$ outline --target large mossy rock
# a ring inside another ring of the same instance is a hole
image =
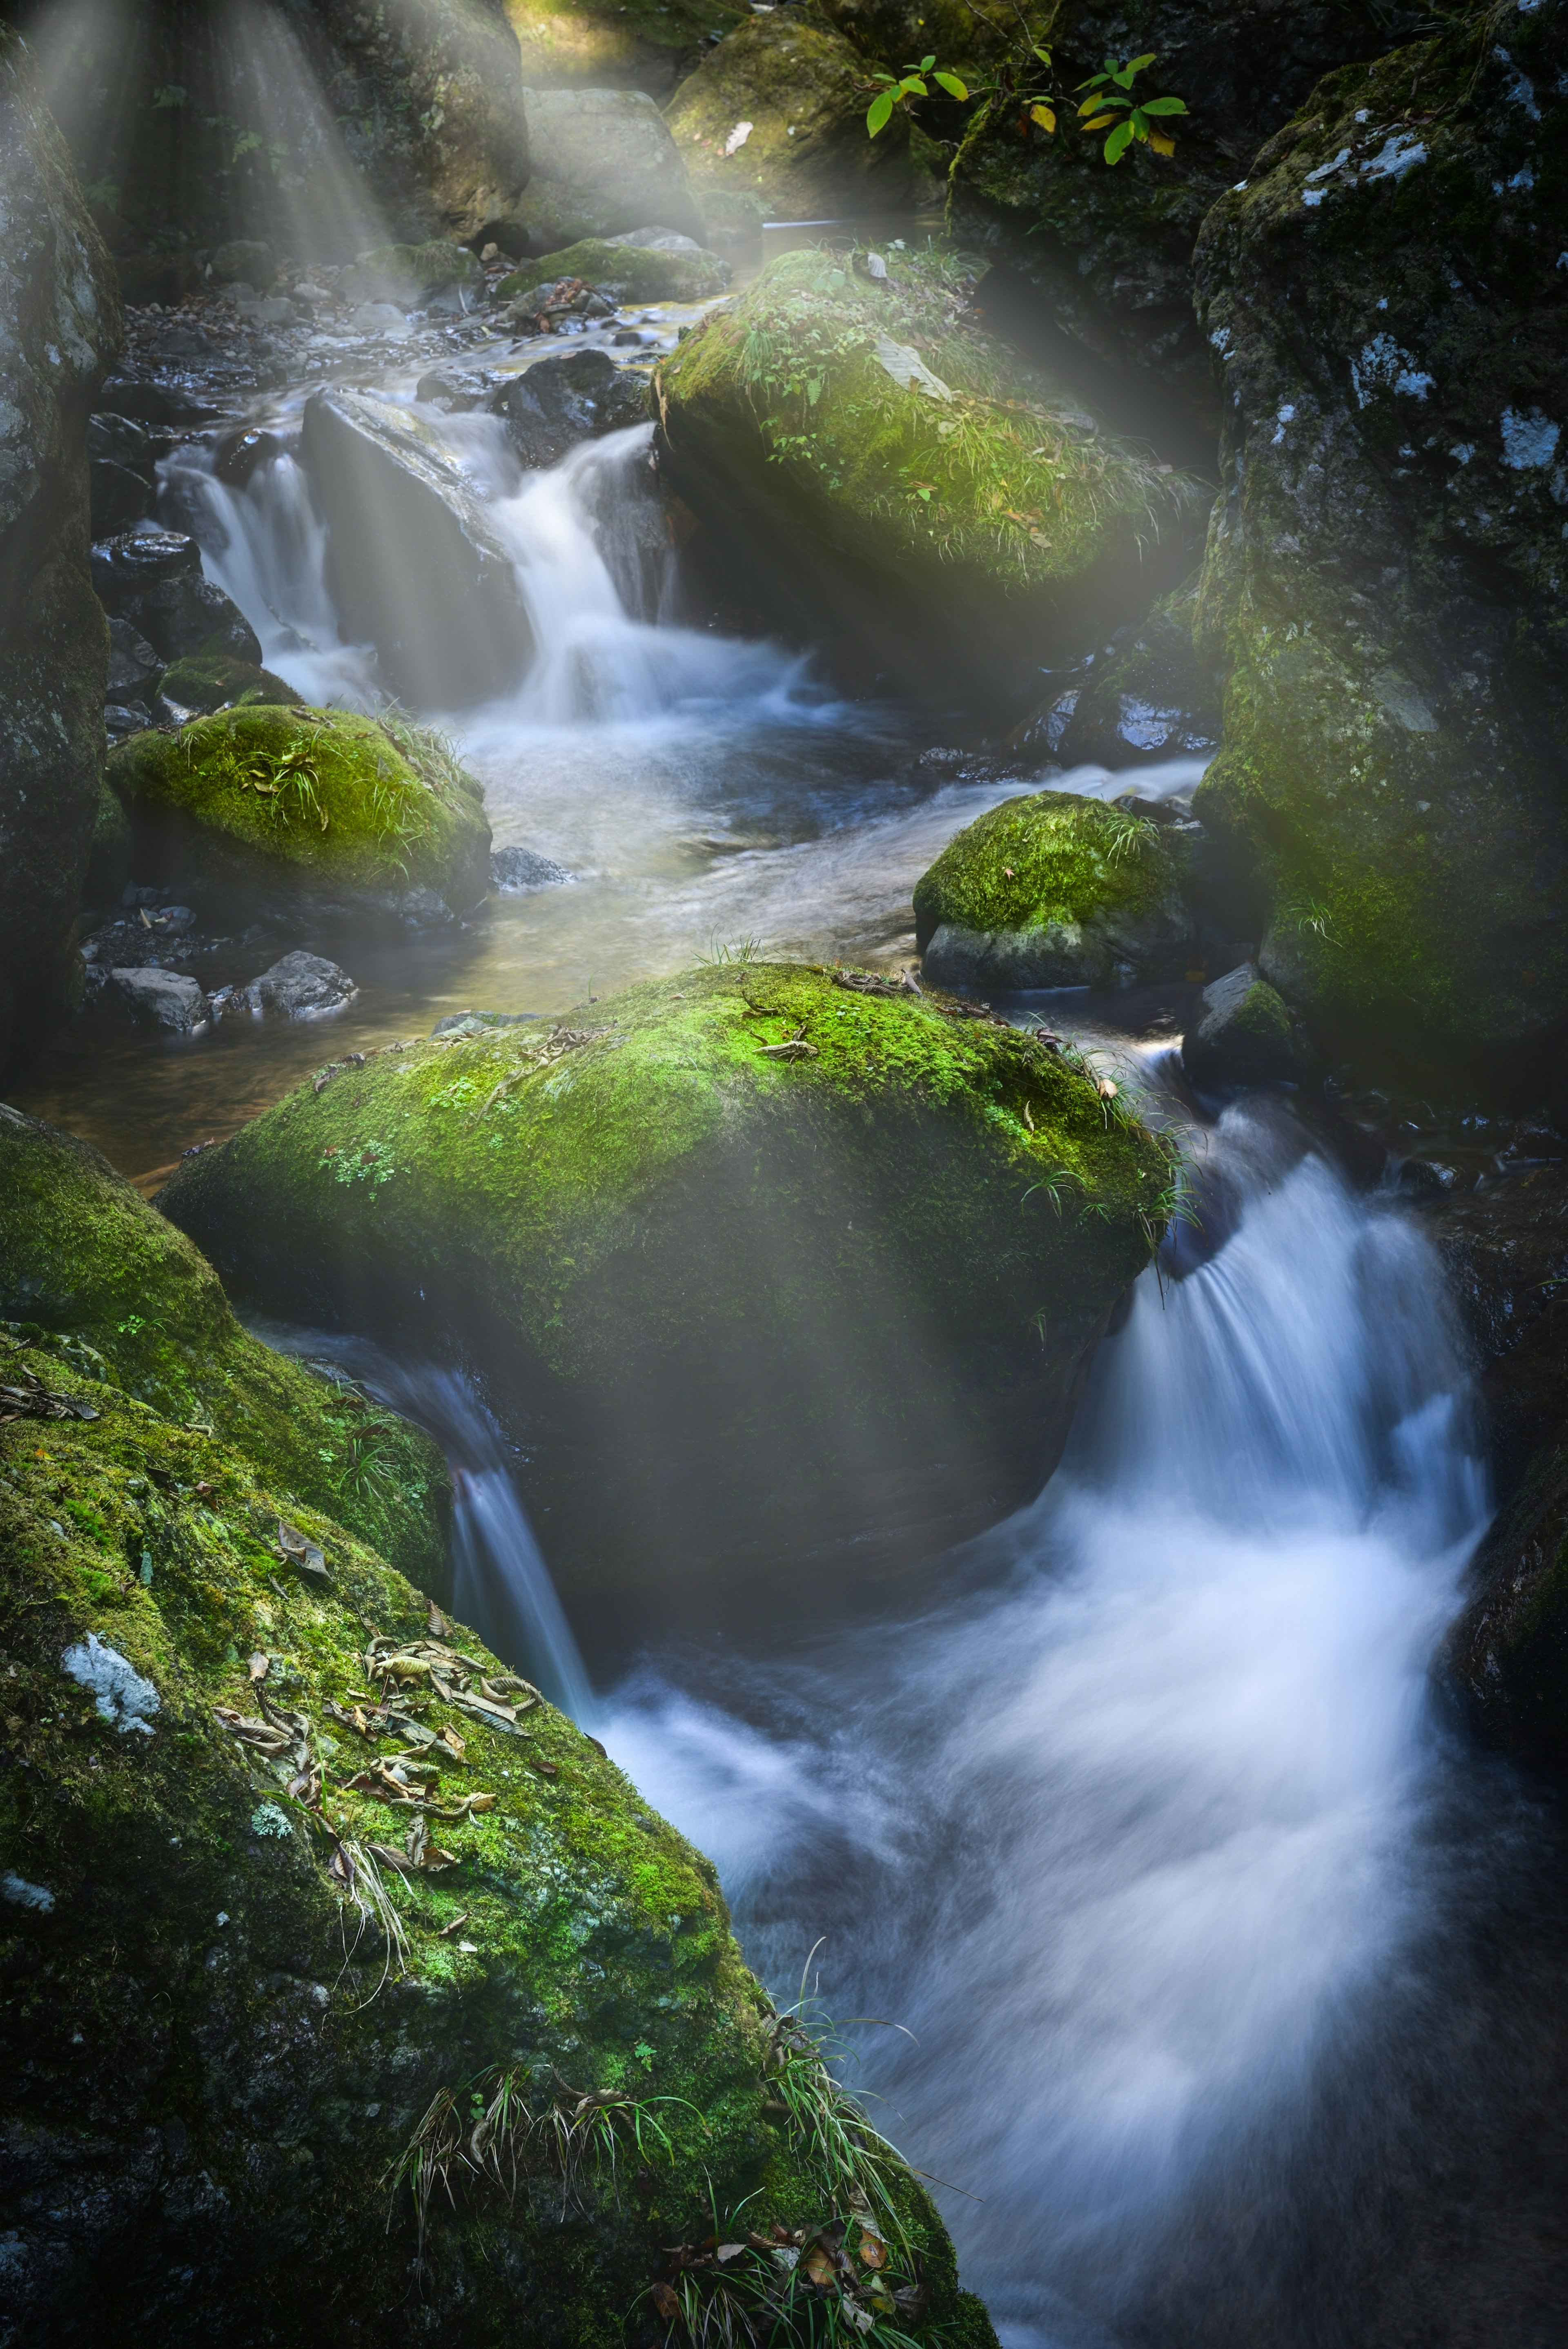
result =
[[[72,932],[99,805],[108,636],[89,577],[88,418],[119,336],[119,305],[109,257],[92,222],[65,147],[41,99],[30,58],[12,29],[0,27],[0,1071],[68,1001],[80,968]]]
[[[1005,990],[1079,986],[1117,987],[1183,976],[1197,946],[1197,924],[1182,892],[1183,864],[1171,827],[1074,794],[1047,791],[1004,802],[958,834],[915,885],[916,936],[927,976],[939,984]]]
[[[299,1092],[175,1175],[162,1204],[233,1278],[282,1309],[336,1317],[469,1358],[532,1455],[523,1474],[535,1524],[582,1636],[611,1653],[656,1625],[749,1611],[935,1552],[1026,1499],[1055,1464],[1088,1350],[1159,1230],[1162,1150],[1070,1060],[1019,1031],[890,984],[808,966],[724,964],[631,989],[553,1025],[456,1037],[379,1056],[353,1076]]]
[[[708,251],[664,250],[613,242],[603,238],[588,238],[565,248],[524,262],[499,284],[500,298],[522,296],[563,279],[579,278],[614,302],[685,302],[705,300],[722,293],[728,281],[727,268]]]
[[[415,708],[446,709],[498,695],[519,679],[531,652],[531,636],[512,560],[464,470],[427,419],[373,394],[334,388],[315,393],[305,404],[302,437],[303,458],[328,523],[327,585],[351,636],[375,646],[385,681],[400,698]]]
[[[530,88],[628,88],[644,90],[662,105],[696,64],[706,44],[743,21],[744,10],[730,0],[505,0],[506,13],[520,46],[523,84]]]
[[[1180,576],[1205,500],[1179,475],[1114,439],[1048,379],[1034,375],[963,314],[973,274],[959,259],[889,252],[885,280],[866,275],[862,260],[816,249],[787,254],[688,336],[655,375],[665,471],[701,521],[737,588],[797,636],[831,647],[841,664],[945,695],[1009,680],[1017,666],[1089,650],[1107,627]]]
[[[682,157],[658,109],[645,91],[624,88],[524,90],[532,171],[519,213],[535,251],[552,252],[576,243],[655,226],[701,239],[702,223]]]
[[[353,1389],[335,1387],[256,1340],[237,1321],[215,1274],[184,1235],[141,1198],[90,1145],[0,1103],[0,1322],[175,1428],[192,1426],[240,1448],[284,1499],[332,1514],[431,1588],[440,1588],[449,1491],[445,1467],[433,1444],[408,1423],[368,1404]]]
[[[476,255],[469,246],[437,238],[417,245],[404,243],[371,248],[361,254],[338,281],[338,290],[344,299],[357,304],[388,301],[415,307],[443,289],[457,286],[477,295],[483,291],[483,274]]]
[[[304,907],[417,914],[432,900],[454,915],[478,903],[488,892],[490,833],[483,814],[481,788],[455,763],[440,739],[395,719],[375,719],[346,711],[244,704],[192,720],[175,732],[149,731],[132,736],[111,754],[108,774],[148,855],[167,874],[179,873],[189,902],[203,905],[297,912]]]
[[[1224,744],[1197,804],[1256,853],[1274,903],[1263,968],[1290,999],[1328,1030],[1394,1027],[1477,1048],[1532,1038],[1568,1013],[1568,925],[1562,919],[1568,831],[1562,747],[1568,730],[1568,472],[1562,365],[1568,277],[1559,266],[1565,181],[1544,98],[1568,67],[1568,10],[1546,0],[1332,78],[1210,217],[1197,259],[1204,323],[1228,387],[1223,498],[1214,515],[1201,598],[1209,653],[1224,673]]]
[[[822,2141],[781,2119],[776,2049],[789,2041],[736,1948],[713,1868],[648,1808],[592,1740],[545,1704],[339,1522],[310,1514],[233,1443],[170,1421],[46,1349],[8,1346],[4,1378],[23,1409],[0,1428],[0,1634],[8,1768],[0,1776],[0,2047],[7,2158],[0,2178],[8,2327],[18,2341],[76,2344],[198,2338],[218,2349],[312,2349],[343,2323],[396,2349],[439,2335],[455,2349],[584,2349],[636,2326],[668,2245],[723,2227],[810,2229],[852,2215],[828,2173]],[[877,2158],[894,2281],[929,2287],[915,2339],[995,2349],[983,2308],[957,2288],[951,2247],[924,2190],[895,2158]],[[279,1516],[320,1560],[308,1582],[278,1552]],[[475,2123],[489,2106],[497,2158],[488,2169]],[[411,2156],[429,2158],[423,2230]]]
[[[866,60],[840,32],[799,8],[745,22],[710,50],[677,91],[667,116],[699,201],[722,210],[741,195],[758,202],[767,217],[788,221],[855,217],[870,210],[896,210],[909,202],[912,183],[908,119],[901,112],[874,140],[866,134]],[[739,126],[750,127],[737,142]]]

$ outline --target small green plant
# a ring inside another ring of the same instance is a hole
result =
[[[1185,114],[1188,110],[1183,100],[1171,96],[1140,98],[1131,93],[1136,78],[1156,62],[1155,53],[1147,53],[1120,66],[1108,57],[1102,70],[1079,86],[1092,93],[1077,109],[1086,133],[1109,129],[1103,150],[1105,162],[1115,165],[1135,140],[1150,145],[1155,152],[1167,157],[1174,153],[1174,140],[1160,126],[1164,119]]]
[[[339,1489],[365,1501],[381,1495],[395,1481],[399,1423],[393,1414],[385,1412],[369,1413],[348,1432],[349,1461],[339,1481]]]
[[[930,54],[917,64],[907,67],[901,78],[879,70],[871,78],[880,88],[870,107],[866,118],[869,135],[875,138],[890,120],[895,106],[907,109],[913,98],[928,97],[932,80],[946,94],[963,102],[971,93],[962,78],[949,71],[936,69],[935,54]]]
[[[960,102],[975,101],[953,160],[954,173],[965,152],[990,122],[1016,111],[1020,122],[1054,136],[1061,116],[1084,134],[1108,130],[1102,151],[1105,163],[1114,166],[1136,140],[1164,158],[1174,154],[1174,141],[1164,123],[1189,111],[1184,100],[1171,95],[1140,98],[1133,94],[1133,83],[1157,61],[1153,52],[1120,63],[1108,56],[1101,70],[1076,86],[1090,94],[1077,105],[1057,86],[1052,51],[1038,42],[1020,13],[1018,33],[1013,36],[997,68],[972,87],[957,73],[938,67],[934,53],[906,67],[901,77],[879,70],[861,87],[874,92],[866,117],[868,134],[876,138],[897,109],[909,113],[935,88]]]

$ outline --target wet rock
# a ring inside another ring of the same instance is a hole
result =
[[[210,1016],[205,993],[195,978],[158,968],[112,968],[108,974],[109,989],[139,1025],[175,1033],[187,1033],[206,1023]]]
[[[511,378],[499,368],[465,367],[450,363],[427,372],[418,380],[415,396],[421,404],[433,406],[444,413],[467,413],[488,405],[493,395]]]
[[[94,538],[109,535],[145,517],[152,504],[152,490],[139,475],[111,460],[94,460],[89,467],[90,526]]]
[[[338,291],[343,299],[352,304],[391,303],[405,308],[421,306],[440,289],[455,285],[466,287],[477,296],[483,285],[483,272],[475,255],[466,245],[434,240],[420,245],[394,244],[365,253],[339,277]]]
[[[101,411],[89,418],[86,433],[88,460],[111,461],[150,478],[154,461],[152,436],[145,427],[129,417]]]
[[[1163,601],[1145,622],[1119,632],[1088,669],[1051,748],[1063,765],[1099,764],[1113,770],[1167,758],[1210,754],[1219,748],[1222,729],[1218,693],[1211,675],[1199,661],[1192,640],[1196,581]],[[1026,733],[1015,738],[1025,743],[1034,739]]]
[[[106,731],[111,741],[123,739],[151,725],[153,721],[150,709],[145,702],[106,702],[103,714]]]
[[[1182,1061],[1190,1080],[1200,1087],[1249,1086],[1295,1079],[1304,1072],[1305,1062],[1286,1005],[1253,962],[1243,965],[1203,988],[1199,1017],[1183,1039]]]
[[[304,950],[294,950],[232,995],[228,1008],[259,1013],[270,1012],[294,1018],[315,1016],[343,1008],[357,995],[357,986],[340,966]]]
[[[284,452],[287,444],[283,437],[263,428],[253,427],[229,436],[222,442],[213,470],[217,478],[232,488],[245,489],[257,468]]]
[[[335,390],[314,394],[304,409],[303,454],[329,524],[328,584],[351,636],[375,643],[387,683],[410,705],[440,708],[500,693],[521,673],[531,651],[531,636],[511,560],[466,479],[434,431],[409,411],[368,395]]]
[[[161,675],[160,699],[185,714],[174,722],[182,723],[189,715],[204,714],[242,703],[256,703],[275,706],[303,706],[303,697],[284,680],[263,667],[222,654],[205,651],[186,657],[172,665]]]
[[[1002,991],[1086,985],[1113,988],[1183,975],[1196,948],[1198,925],[1182,892],[1182,862],[1165,827],[1068,792],[1044,792],[1005,802],[957,835],[914,887],[916,936],[927,978],[938,985]]]
[[[581,1009],[562,1019],[420,1045],[283,1104],[176,1175],[160,1205],[276,1309],[337,1310],[349,1294],[377,1321],[415,1310],[425,1331],[480,1330],[488,1373],[531,1422],[530,1507],[549,1508],[552,1561],[568,1603],[614,1645],[664,1611],[739,1600],[734,1543],[744,1537],[748,1605],[769,1581],[799,1605],[807,1556],[828,1576],[935,1551],[1037,1489],[1062,1438],[1085,1346],[1147,1250],[1140,1206],[1164,1181],[1160,1149],[1044,1043],[873,980],[858,988],[803,966],[705,967]],[[1104,1216],[1017,1203],[1037,1172],[1065,1159]],[[389,1135],[395,1168],[377,1194],[352,1175],[369,1138]],[[815,1369],[836,1363],[835,1411],[824,1420]]]
[[[595,290],[611,303],[702,300],[721,293],[729,281],[729,267],[717,256],[700,249],[695,254],[590,239],[522,264],[500,283],[496,295],[504,301],[536,311],[542,305],[534,297],[552,285],[574,286],[585,295]]]
[[[538,887],[566,884],[575,877],[555,861],[521,846],[511,845],[492,851],[490,864],[492,885],[502,894],[517,894]]]
[[[88,895],[98,901],[117,896],[129,869],[131,843],[130,825],[118,797],[105,781],[100,788],[83,886]],[[105,708],[106,730],[112,739],[117,733],[135,731],[137,728],[137,714]],[[110,723],[111,717],[123,714],[127,722],[121,728]],[[140,712],[141,723],[146,723],[146,712]]]
[[[1568,542],[1564,542],[1559,212],[1542,109],[1532,95],[1568,73],[1568,10],[1552,1],[1512,16],[1501,45],[1478,22],[1335,78],[1257,159],[1243,188],[1222,197],[1207,222],[1195,262],[1206,334],[1223,367],[1228,404],[1223,480],[1200,594],[1206,654],[1225,674],[1225,745],[1197,797],[1197,810],[1254,854],[1273,907],[1262,968],[1319,1029],[1348,1036],[1420,1025],[1435,1043],[1488,1051],[1555,1035],[1568,1008],[1568,926],[1562,920],[1568,815],[1559,780],[1568,719]]]
[[[0,26],[0,341],[4,382],[0,408],[0,1071],[23,1037],[33,1038],[67,1007],[78,971],[71,935],[99,804],[107,642],[88,570],[88,420],[121,330],[113,270],[36,84],[30,57],[13,30]]]
[[[133,697],[154,689],[164,666],[156,651],[128,620],[114,617],[108,621],[109,652],[106,690],[111,698]]]
[[[181,427],[217,421],[222,412],[180,386],[127,378],[111,378],[103,387],[106,398],[112,399],[116,413],[152,425]]]
[[[900,110],[873,141],[866,133],[866,59],[841,33],[815,17],[783,10],[744,22],[707,52],[669,108],[668,121],[700,204],[740,192],[760,202],[767,217],[787,220],[834,218],[907,204],[913,187],[908,119]]]
[[[541,357],[512,378],[490,400],[490,410],[503,419],[509,440],[525,467],[549,467],[580,441],[648,421],[648,388],[645,379],[621,368],[603,350],[584,348]]]
[[[351,331],[358,336],[387,337],[397,340],[412,339],[414,330],[407,317],[395,305],[386,302],[362,304],[351,314],[348,322]]]
[[[830,250],[786,254],[732,301],[696,326],[655,371],[661,475],[699,518],[729,591],[802,638],[826,646],[848,681],[893,677],[918,691],[963,673],[967,686],[1019,695],[1024,677],[1105,641],[1106,623],[1190,570],[1205,492],[1101,433],[1090,418],[962,316],[974,278],[953,258],[889,252],[886,282],[851,274]]]
[[[656,105],[643,92],[632,89],[523,89],[531,171],[518,213],[535,252],[549,251],[655,223],[699,237],[702,224],[680,153]]]
[[[129,531],[94,543],[91,553],[92,583],[107,612],[128,622],[167,663],[208,650],[260,666],[261,643],[232,599],[201,574],[201,549],[193,538],[170,530]]]

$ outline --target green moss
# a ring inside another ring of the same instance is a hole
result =
[[[362,254],[340,281],[345,298],[358,302],[415,298],[455,283],[479,287],[483,273],[474,253],[466,246],[435,239],[419,245],[393,244]]]
[[[898,114],[874,141],[865,132],[867,61],[839,31],[799,8],[744,22],[707,55],[676,93],[666,117],[700,203],[748,191],[762,202],[769,217],[795,220],[856,214],[907,202],[911,182],[908,119]],[[726,148],[738,121],[751,125],[743,147],[727,154]]]
[[[478,786],[455,768],[449,750],[405,722],[328,709],[296,709],[251,705],[197,719],[171,735],[150,731],[131,738],[110,755],[108,779],[135,822],[203,860],[203,868],[232,880],[257,875],[366,893],[427,885],[466,905],[485,891],[489,840]]]
[[[552,88],[573,85],[643,87],[661,99],[707,36],[725,33],[744,20],[742,11],[725,0],[600,0],[597,5],[583,5],[583,0],[505,0],[506,12],[522,51],[522,80],[525,86]]]
[[[1171,867],[1155,825],[1077,794],[1045,792],[1004,802],[958,834],[916,885],[913,902],[921,947],[945,923],[983,933],[1031,930],[1059,924],[1081,924],[1107,912],[1141,913],[1155,906],[1171,885]]]
[[[185,657],[165,671],[159,688],[169,700],[182,709],[209,713],[238,703],[257,703],[279,706],[303,706],[303,697],[273,672],[220,652],[201,652]]]
[[[426,1436],[347,1390],[335,1389],[251,1337],[236,1320],[213,1271],[182,1234],[139,1196],[89,1145],[0,1105],[0,1318],[52,1343],[58,1357],[147,1405],[171,1425],[205,1427],[242,1448],[289,1500],[332,1511],[432,1589],[442,1586],[449,1486],[442,1457]]]
[[[727,279],[724,268],[713,256],[619,245],[591,237],[551,254],[527,261],[501,281],[498,292],[501,298],[513,298],[564,278],[578,277],[616,301],[696,301],[719,294]]]

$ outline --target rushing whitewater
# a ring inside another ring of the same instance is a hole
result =
[[[951,1602],[922,1622],[831,1645],[784,1667],[728,1668],[703,1702],[669,1661],[629,1690],[603,1733],[629,1771],[721,1864],[751,1957],[784,1984],[824,1933],[823,1992],[841,2013],[885,2015],[916,2035],[872,2034],[866,2076],[899,2116],[892,2129],[917,2162],[979,2200],[946,2198],[966,2269],[1014,2348],[1089,2340],[1140,2283],[1175,2201],[1264,2116],[1285,2121],[1326,2040],[1389,1964],[1423,1914],[1410,1853],[1432,1779],[1427,1666],[1485,1510],[1481,1475],[1467,1452],[1462,1379],[1434,1264],[1397,1216],[1358,1201],[1279,1116],[1244,1105],[1225,1113],[1212,1151],[1243,1204],[1230,1238],[1185,1280],[1145,1275],[1126,1329],[1105,1348],[1067,1463],[1039,1503],[967,1553]]]

